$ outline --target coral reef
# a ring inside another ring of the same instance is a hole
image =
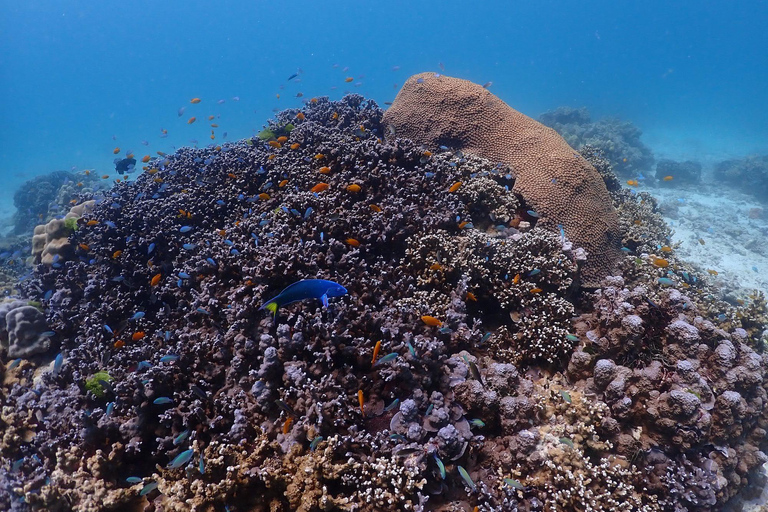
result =
[[[46,352],[50,345],[45,318],[41,310],[24,301],[7,299],[0,303],[0,349],[4,350],[9,358],[28,358],[34,355]]]
[[[731,186],[753,196],[763,202],[768,202],[768,155],[754,155],[739,159],[733,159],[720,162],[714,167],[714,179],[719,183]]]
[[[79,219],[94,206],[95,200],[89,200],[73,206],[63,218],[56,218],[35,227],[32,239],[32,255],[34,263],[43,263],[47,265],[61,265],[67,260],[73,258],[75,249],[69,238],[70,234],[77,229]]]
[[[765,455],[766,396],[765,301],[759,297],[720,320],[722,306],[670,251],[659,249],[668,233],[651,198],[623,190],[601,152],[586,147],[577,161],[591,163],[616,216],[615,236],[634,245],[619,253],[621,276],[607,276],[596,291],[578,287],[579,272],[587,262],[584,248],[561,231],[541,228],[510,167],[447,148],[425,148],[405,138],[386,137],[382,111],[372,102],[352,94],[335,103],[318,97],[301,109],[277,113],[261,137],[199,149],[184,148],[148,163],[151,172],[115,186],[106,200],[85,193],[80,201],[97,200],[67,236],[73,252],[65,261],[39,265],[20,285],[27,299],[41,302],[61,356],[41,368],[28,359],[1,366],[0,510],[251,510],[255,511],[380,510],[717,510],[753,482]],[[292,282],[312,278],[333,279],[349,291],[326,306],[314,299],[285,306],[274,319],[260,306]]]
[[[673,186],[680,184],[695,184],[701,182],[701,175],[702,167],[699,162],[691,161],[679,162],[668,159],[662,159],[657,162],[655,176],[657,180]]]
[[[61,186],[76,179],[76,175],[67,171],[56,171],[36,177],[25,182],[14,194],[14,201],[17,211],[14,215],[14,234],[28,233],[37,223],[45,218],[49,211],[49,205],[56,200]]]
[[[650,175],[654,162],[653,152],[640,139],[642,133],[640,129],[630,122],[612,118],[605,118],[593,122],[587,109],[583,107],[578,109],[567,107],[561,107],[543,114],[539,118],[540,122],[554,129],[574,148],[580,149],[585,145],[590,145],[603,151],[613,167],[620,176],[627,178],[634,178],[640,173],[646,173]]]
[[[602,277],[610,274],[620,254],[616,213],[611,206],[604,182],[589,164],[552,130],[513,109],[481,86],[468,81],[431,73],[422,73],[409,78],[386,113],[384,121],[391,136],[404,137],[429,145],[433,149],[443,145],[511,166],[514,177],[514,192],[523,198],[526,210],[540,225],[557,233],[561,227],[575,245],[587,250],[587,260],[583,269],[583,280],[586,285],[597,285]]]

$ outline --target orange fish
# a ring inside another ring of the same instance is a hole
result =
[[[348,244],[353,247],[358,247],[360,246],[360,242],[356,239],[352,238],[349,238],[345,240],[347,244]]]
[[[213,129],[211,132],[210,139],[213,140],[215,139],[215,135],[213,131]]]
[[[351,184],[346,187],[346,190],[352,193],[357,193],[361,191],[361,187],[357,184]]]
[[[381,342],[380,340],[376,342],[373,352],[372,363],[372,365],[375,364],[377,357],[381,347]]]
[[[353,81],[355,79],[352,77],[346,77],[344,81],[347,83],[349,83]]]
[[[296,119],[300,120],[304,120],[305,119],[305,115],[303,113],[299,112],[296,116]]]
[[[129,159],[134,157],[134,154],[132,153],[130,153],[126,155],[126,158],[130,158]]]
[[[157,183],[162,183],[163,181],[163,179],[159,177],[157,177],[152,180]]]
[[[430,267],[429,269],[433,271],[443,270],[445,268],[439,263],[433,263]]]
[[[273,154],[272,154],[268,156],[268,160],[272,160],[276,158],[277,155]]]
[[[462,184],[462,182],[456,182],[449,188],[449,192],[452,193],[456,192],[459,189]]]
[[[334,112],[332,115],[332,119],[334,120],[338,119],[338,115],[339,116],[337,112]]]
[[[476,302],[477,300],[476,296],[471,292],[468,291],[466,294],[466,300]]]
[[[190,100],[190,103],[195,104],[197,104],[201,102],[201,99],[196,97]]]
[[[86,226],[93,226],[99,224],[99,221],[98,221],[94,219],[90,219],[86,224]]]
[[[147,173],[151,175],[155,174],[160,171],[156,168],[152,168],[148,170],[147,169]]]
[[[638,180],[634,179],[636,180],[627,180],[627,185],[635,187],[639,186],[639,184]]]
[[[666,253],[672,252],[672,248],[668,246],[663,246],[659,249],[663,252],[668,252]]]
[[[358,399],[361,412],[363,416],[365,416],[364,407],[364,395],[362,390],[358,390]]]
[[[132,340],[135,341],[141,340],[146,335],[144,331],[136,331],[132,336]]]
[[[292,416],[288,416],[285,421],[283,425],[282,431],[284,435],[287,435],[290,429],[290,426],[293,420]]]
[[[219,231],[218,229],[218,234],[221,236],[226,236],[226,230],[222,229],[220,229]]]
[[[369,205],[369,206],[374,212],[378,213],[382,212],[382,209],[378,206],[374,204]]]
[[[517,284],[519,283],[521,278],[520,274],[516,274],[513,279],[513,284]]]
[[[530,293],[536,294],[539,293],[540,293],[544,290],[540,288],[532,288],[530,291]]]
[[[210,126],[213,128],[218,128],[219,126],[218,124],[212,123]]]
[[[329,174],[331,171],[330,167],[324,166],[319,169],[318,172],[322,174]]]
[[[716,276],[718,275],[718,271],[711,269],[707,269],[707,272],[711,275]]]
[[[661,268],[665,268],[669,266],[669,261],[665,259],[656,257],[652,257],[652,261],[653,265],[654,265]]]
[[[277,138],[277,141],[280,143],[285,143],[288,139],[288,137],[286,136],[281,136]]]
[[[275,141],[269,141],[268,143],[271,147],[280,149],[282,146],[279,142]]]
[[[88,170],[84,170],[83,172],[86,176],[90,175],[90,172],[92,171]]]
[[[270,199],[270,195],[266,193],[261,193],[258,195],[259,199],[266,200]]]
[[[78,244],[79,248],[85,251],[89,251],[90,249],[90,248],[87,244],[83,243]]]
[[[321,153],[316,154],[314,157],[317,160],[325,158],[325,155]]]
[[[196,120],[196,117],[191,117],[188,121],[187,123],[189,124],[193,124]]]
[[[161,151],[157,151],[156,154],[160,156],[165,156],[168,154],[166,153]]]
[[[116,259],[122,255],[123,251],[121,250],[117,250],[112,254],[112,258],[115,259]]]
[[[422,315],[421,318],[422,322],[427,325],[430,326],[434,327],[438,327],[442,325],[441,321],[435,317],[427,315]]]
[[[310,99],[310,103],[315,104],[319,101],[318,100],[316,97],[314,97]]]
[[[463,229],[470,223],[467,221],[463,221],[458,225],[459,229]]]
[[[102,175],[102,179],[109,179],[110,176],[105,174],[106,175]]]
[[[426,157],[431,157],[433,153],[427,150],[423,152],[423,156]]]
[[[322,192],[328,190],[329,186],[329,184],[327,183],[321,182],[317,184],[309,191],[316,193]]]
[[[145,163],[149,162],[150,158],[151,158],[150,155],[146,155],[142,158],[142,162]]]
[[[77,185],[78,187],[82,187],[85,185],[81,182],[78,182]]]
[[[117,154],[122,150],[118,147],[115,147],[113,151],[113,154]]]
[[[116,340],[113,345],[114,348],[117,349],[124,347],[125,343],[123,340]]]
[[[673,176],[669,175],[663,178],[664,181],[671,181],[673,180]]]
[[[298,149],[300,147],[300,143],[294,143],[289,147],[293,150],[294,150]]]
[[[162,277],[162,275],[163,274],[159,273],[152,277],[150,284],[152,286],[156,286],[160,281]]]
[[[278,187],[281,188],[287,185],[288,184],[288,180],[286,179],[279,182]]]
[[[238,176],[233,173],[228,173],[228,177],[233,178],[231,179],[236,179],[237,177]]]
[[[214,119],[215,117],[214,115],[210,115],[209,117],[208,115],[208,120],[210,121]]]

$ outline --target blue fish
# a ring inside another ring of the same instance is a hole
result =
[[[302,301],[308,299],[320,299],[324,307],[328,307],[328,297],[340,297],[348,293],[346,288],[335,282],[322,279],[305,279],[290,285],[284,289],[275,297],[264,303],[260,309],[266,309],[276,316],[279,308],[295,302]]]
[[[160,360],[160,362],[166,363],[167,362],[171,362],[175,361],[179,359],[179,356],[174,354],[169,354],[165,356],[163,356]]]
[[[54,375],[58,375],[63,364],[64,358],[62,353],[59,353],[56,357],[54,362],[53,373]]]
[[[188,437],[190,433],[190,429],[187,429],[182,432],[174,439],[173,444],[175,445],[179,445],[183,443]]]
[[[131,320],[137,320],[143,318],[145,315],[145,313],[140,311],[137,311],[131,318]]]
[[[140,492],[140,496],[143,496],[150,493],[158,487],[158,483],[153,481],[145,485]]]
[[[183,226],[178,230],[182,233],[186,233],[192,230],[193,228],[190,226]]]
[[[107,404],[105,416],[109,416],[113,413],[115,405],[115,402],[110,402]]]
[[[170,404],[174,402],[169,398],[167,397],[157,397],[153,402],[153,404],[157,405],[161,405]]]
[[[186,250],[192,250],[196,248],[196,244],[189,243],[185,243],[182,247]]]
[[[23,358],[17,358],[12,362],[8,368],[8,370],[11,370],[18,366],[21,363],[22,359]]]
[[[178,277],[179,277],[183,279],[189,279],[190,277],[190,275],[188,273],[184,272],[178,272]]]
[[[152,253],[154,250],[156,245],[155,243],[151,243],[148,248],[148,252],[147,253],[148,255]]]
[[[205,467],[203,455],[201,454],[200,456],[198,469],[200,473],[201,474],[205,474]]]
[[[133,484],[139,483],[143,481],[143,479],[142,478],[133,476],[134,477],[130,477],[126,478],[126,482]]]
[[[152,366],[150,362],[145,360],[143,360],[138,363],[137,370],[139,370],[151,368],[151,366]]]
[[[43,299],[44,301],[50,300],[53,294],[53,290],[49,290],[44,294]]]

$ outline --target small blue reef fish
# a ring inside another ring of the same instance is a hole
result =
[[[475,484],[468,473],[463,467],[459,465],[457,467],[460,475],[466,484],[473,491],[477,490],[476,489],[476,485]]]
[[[169,469],[176,469],[185,465],[190,461],[194,452],[192,449],[182,452],[178,455],[173,460],[168,466]]]
[[[328,297],[340,297],[347,294],[347,289],[335,282],[321,279],[305,279],[292,284],[285,288],[275,297],[264,303],[260,309],[266,309],[276,316],[279,308],[292,303],[308,299],[320,299],[325,307],[328,307]]]

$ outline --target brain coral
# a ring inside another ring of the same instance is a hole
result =
[[[513,189],[540,218],[538,224],[554,231],[562,224],[567,235],[575,244],[587,250],[589,255],[582,274],[583,283],[589,286],[597,285],[601,278],[609,274],[620,255],[618,219],[603,181],[593,167],[577,153],[553,130],[513,109],[481,86],[468,81],[429,73],[423,73],[409,77],[384,117],[384,122],[395,135],[434,146],[445,145],[460,149],[468,153],[513,166],[516,180]]]

